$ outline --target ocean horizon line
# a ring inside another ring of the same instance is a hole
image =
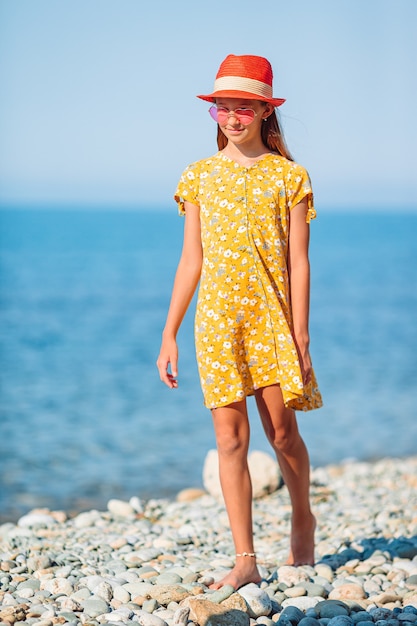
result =
[[[139,213],[140,212],[156,212],[171,213],[175,208],[175,202],[169,200],[165,203],[153,203],[149,202],[137,203],[122,203],[115,202],[109,203],[99,202],[95,203],[83,202],[72,202],[64,203],[59,201],[55,202],[0,203],[0,212],[29,211],[33,212],[38,211],[49,212],[80,212],[84,211],[99,212]],[[376,213],[398,215],[402,214],[409,215],[417,214],[417,205],[404,205],[400,207],[395,207],[394,212],[392,204],[383,205],[366,203],[362,204],[332,204],[327,202],[322,204],[316,201],[317,210],[321,213],[336,215],[343,215],[348,213],[363,214],[374,214]]]

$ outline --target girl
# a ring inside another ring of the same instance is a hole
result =
[[[292,507],[291,543],[287,564],[314,564],[314,520],[309,501],[309,457],[297,427],[295,410],[310,410],[321,406],[321,398],[313,372],[309,350],[309,222],[315,215],[311,185],[306,170],[294,162],[286,146],[275,111],[285,100],[272,97],[272,69],[266,58],[249,55],[228,55],[219,67],[212,94],[197,96],[211,103],[210,115],[217,123],[218,152],[213,157],[193,163],[183,172],[175,196],[181,213],[185,214],[184,241],[157,363],[161,380],[172,389],[177,387],[177,353],[176,335],[199,280],[200,284],[195,324],[196,352],[205,404],[212,412],[219,458],[220,479],[236,552],[236,566],[212,588],[230,584],[236,589],[250,582],[260,583],[253,543],[251,482],[248,468],[249,426],[246,397],[254,394],[265,433],[274,450],[290,495]]]

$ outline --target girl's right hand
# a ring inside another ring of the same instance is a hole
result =
[[[170,388],[178,388],[178,383],[177,379],[178,373],[177,369],[178,357],[178,352],[176,340],[174,339],[163,339],[159,356],[157,360],[157,365],[161,381],[165,383]]]

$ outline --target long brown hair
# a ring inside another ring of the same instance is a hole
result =
[[[277,153],[291,161],[294,160],[287,146],[277,112],[274,110],[262,124],[261,129],[261,137],[264,144],[270,151]],[[217,124],[217,142],[219,150],[223,150],[227,144],[227,139],[221,130],[220,126]]]

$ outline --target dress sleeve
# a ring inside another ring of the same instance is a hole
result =
[[[181,176],[176,190],[174,195],[174,199],[178,206],[179,215],[185,215],[184,202],[187,201],[193,203],[191,204],[199,205],[199,184],[200,180],[198,162],[190,165],[185,169]]]
[[[307,224],[316,217],[316,212],[314,206],[314,201],[313,192],[309,175],[306,169],[300,165],[294,163],[288,175],[287,185],[288,201],[289,211],[306,197],[308,209],[306,217]]]

